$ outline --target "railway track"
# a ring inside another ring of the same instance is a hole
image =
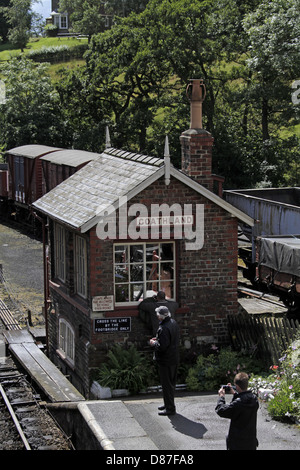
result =
[[[49,413],[41,395],[28,380],[27,376],[19,367],[11,356],[7,356],[4,361],[2,357],[0,364],[0,450],[72,450],[73,448],[71,441],[62,431]]]
[[[0,298],[0,450],[72,450],[73,446],[70,440],[63,432],[48,411],[41,392],[39,392],[31,382],[27,374],[8,351],[4,351],[5,348],[2,333],[7,330],[15,330],[22,329],[4,302]]]

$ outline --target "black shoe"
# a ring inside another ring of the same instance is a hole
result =
[[[165,410],[166,407],[163,405],[161,406],[160,407],[159,405],[158,410]]]
[[[162,411],[158,413],[159,415],[164,416],[175,415],[176,413],[176,411],[173,411],[165,410],[163,411]]]

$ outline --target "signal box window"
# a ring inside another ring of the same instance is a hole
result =
[[[167,298],[171,299],[175,299],[176,295],[175,288],[176,273],[175,256],[175,242],[162,242],[158,243],[146,243],[114,244],[114,272],[115,302],[120,305],[125,304],[135,304],[142,300],[155,294],[160,290],[165,292]]]

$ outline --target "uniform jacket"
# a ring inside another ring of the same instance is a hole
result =
[[[158,364],[168,366],[177,365],[179,360],[179,328],[176,321],[170,317],[166,317],[160,324],[157,331],[156,337],[156,341],[154,347],[154,357]]]
[[[161,306],[166,306],[169,310],[172,316],[174,317],[174,315],[179,306],[177,302],[168,300],[162,300],[158,301],[153,297],[147,298],[140,303],[138,308],[139,310],[139,315],[142,321],[146,323],[149,328],[152,328],[153,335],[155,335],[159,326],[159,322],[156,313],[155,309]]]
[[[255,450],[258,445],[258,442],[256,437],[257,429],[257,411],[259,407],[258,400],[254,394],[250,391],[244,391],[246,392],[236,393],[233,397],[231,403],[227,404],[225,402],[225,397],[219,397],[216,408],[217,414],[221,417],[232,419],[231,420],[229,431],[227,439],[227,445],[230,450]]]

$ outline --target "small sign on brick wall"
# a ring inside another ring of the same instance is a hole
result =
[[[94,322],[94,329],[95,333],[104,333],[123,332],[127,332],[131,331],[131,318],[129,317],[126,317],[122,318],[107,318],[95,319]]]
[[[112,311],[114,308],[114,296],[112,295],[108,295],[106,296],[99,296],[93,297],[92,302],[92,309],[94,312],[107,311]]]

